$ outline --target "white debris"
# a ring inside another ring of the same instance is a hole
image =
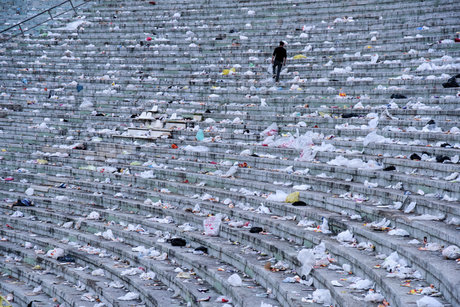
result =
[[[106,230],[106,231],[102,233],[103,238],[107,240],[111,240],[114,241],[116,240],[111,229],[110,229]]]
[[[91,109],[94,105],[93,103],[86,98],[85,97],[83,101],[80,105],[80,108],[83,109]]]
[[[154,178],[154,175],[153,170],[147,170],[149,171],[145,171],[141,173],[140,172],[140,177],[144,179],[153,178]]]
[[[35,287],[32,292],[35,293],[40,293],[42,290],[42,286],[37,286],[39,287]]]
[[[424,296],[424,297],[418,300],[417,301],[417,307],[442,307],[443,305],[443,304],[433,297],[428,296]]]
[[[416,202],[412,202],[405,208],[404,213],[409,213],[413,212],[416,206]]]
[[[378,135],[376,131],[373,131],[367,135],[363,140],[363,144],[364,146],[368,146],[371,143],[390,143],[394,142],[390,139],[380,135]]]
[[[61,248],[54,248],[56,249],[49,250],[46,254],[46,256],[51,258],[56,259],[64,255],[64,250]]]
[[[128,301],[135,300],[139,299],[140,295],[138,293],[132,292],[128,292],[123,296],[116,298],[119,300],[124,301]]]
[[[349,286],[352,289],[363,290],[367,290],[373,287],[373,282],[370,280],[366,279],[362,279],[354,283]]]
[[[104,276],[105,274],[104,275],[104,270],[102,269],[96,269],[92,271],[91,275],[94,276]]]
[[[445,214],[441,213],[440,213],[436,215],[426,214],[424,214],[419,216],[411,217],[408,218],[411,220],[423,220],[427,221],[432,220],[442,220],[445,218]]]
[[[402,229],[393,229],[388,232],[389,235],[394,236],[409,236],[409,234],[406,230]]]
[[[133,276],[138,274],[143,273],[143,270],[142,270],[138,268],[130,268],[132,269],[127,269],[122,271],[120,275],[123,276]]]
[[[276,192],[274,195],[273,193],[268,196],[267,199],[268,200],[270,201],[283,202],[285,201],[287,196],[288,196],[288,193],[285,192],[280,190],[276,190]]]
[[[460,258],[460,248],[454,245],[451,245],[443,249],[442,254],[442,255],[448,259],[450,259],[454,260]]]
[[[384,296],[379,293],[377,293],[369,291],[369,293],[364,297],[364,301],[371,302],[375,303],[382,302],[384,298]]]
[[[273,123],[263,131],[262,130],[261,135],[270,136],[277,135],[278,133],[278,127],[276,123]]]
[[[302,276],[308,276],[313,268],[315,264],[315,257],[313,252],[309,249],[302,249],[297,256],[297,259],[302,263],[302,267],[301,272]]]
[[[87,217],[87,219],[92,220],[98,220],[100,218],[100,214],[97,212],[94,211],[90,213]]]
[[[64,228],[68,229],[72,227],[73,225],[73,221],[70,221],[65,223],[61,226]]]
[[[242,285],[242,280],[239,275],[235,273],[229,277],[227,281],[228,281],[231,286],[237,287],[241,287],[243,284]]]
[[[144,272],[139,275],[140,279],[145,280],[154,280],[156,277],[156,273],[155,273],[151,271],[148,272]]]
[[[34,189],[32,188],[28,188],[27,190],[26,188],[25,194],[28,196],[32,196],[34,193]]]
[[[343,285],[341,283],[336,280],[331,280],[331,284],[336,287],[343,287]]]
[[[341,242],[352,242],[354,241],[352,232],[351,232],[348,230],[342,232],[337,235],[337,240]]]
[[[338,156],[334,159],[327,162],[327,164],[331,165],[342,166],[348,166],[346,167],[365,169],[372,170],[381,169],[384,167],[372,159],[367,162],[364,162],[364,161],[358,158],[353,159],[349,160],[340,155],[341,156]]]
[[[239,167],[237,166],[239,165],[234,165],[221,177],[227,177],[225,178],[231,177],[236,173]]]
[[[311,185],[305,184],[299,184],[301,185],[296,185],[292,187],[294,190],[298,190],[303,191],[309,190],[311,189]]]
[[[332,298],[329,290],[325,289],[317,289],[312,293],[313,299],[314,302],[328,306],[332,304]]]
[[[16,211],[10,216],[14,218],[20,217],[24,217],[24,213],[18,210],[19,211]]]
[[[353,272],[351,270],[351,265],[347,264],[343,264],[342,267],[343,270],[347,273]]]
[[[202,145],[196,146],[188,145],[183,148],[184,151],[195,152],[208,152],[209,150],[209,148],[205,146],[200,146]]]

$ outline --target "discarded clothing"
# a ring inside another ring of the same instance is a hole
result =
[[[393,99],[406,99],[407,97],[401,94],[395,93],[397,94],[392,94],[390,98]]]
[[[460,87],[460,86],[456,80],[456,78],[460,78],[460,74],[457,74],[457,75],[450,78],[449,78],[447,82],[442,84],[443,87],[445,88],[449,88]]]
[[[259,233],[263,231],[263,228],[259,227],[253,227],[250,229],[250,233]]]
[[[186,245],[186,241],[184,239],[180,238],[174,238],[170,240],[171,245],[174,246],[180,246],[182,247]]]
[[[307,204],[305,202],[301,201],[295,201],[297,202],[293,202],[292,205],[295,206],[307,206]]]

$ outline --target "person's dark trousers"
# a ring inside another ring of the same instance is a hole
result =
[[[273,75],[275,76],[276,73],[276,82],[280,81],[279,80],[280,73],[282,68],[282,62],[280,61],[275,60],[273,64]]]

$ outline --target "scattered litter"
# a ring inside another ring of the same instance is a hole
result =
[[[242,284],[242,280],[239,275],[235,273],[236,274],[231,275],[228,279],[229,284],[232,286],[236,287],[240,287],[244,284]]]
[[[92,220],[98,220],[100,218],[100,214],[97,212],[94,211],[90,213],[87,217],[87,219]]]
[[[56,259],[64,255],[64,250],[61,248],[54,248],[56,249],[49,250],[46,254],[46,256],[52,258]]]
[[[443,304],[433,297],[428,296],[424,296],[424,297],[418,300],[417,301],[417,307],[442,307],[443,305]]]
[[[363,290],[367,290],[371,288],[372,288],[373,284],[374,283],[370,280],[366,279],[363,280],[363,279],[354,283],[349,286],[352,289]]]
[[[317,303],[322,304],[327,306],[332,305],[332,298],[329,290],[325,289],[316,289],[312,294],[313,298],[313,301]]]
[[[218,236],[219,234],[222,216],[219,214],[215,216],[211,216],[205,219],[203,222],[204,231],[205,235],[210,236]]]
[[[133,292],[129,292],[122,296],[117,298],[118,300],[125,301],[138,300],[140,296],[138,293]]]
[[[445,258],[454,260],[460,258],[460,248],[454,245],[452,245],[443,249],[442,254]]]
[[[94,276],[104,276],[105,274],[104,275],[104,270],[102,269],[96,269],[92,271],[91,275]]]
[[[172,238],[170,241],[171,245],[174,246],[178,246],[182,247],[186,245],[186,241],[184,239],[180,238]]]
[[[286,196],[285,202],[288,203],[294,203],[299,201],[299,195],[300,195],[298,191],[291,193]]]
[[[388,232],[389,235],[394,236],[409,236],[409,234],[406,230],[402,229],[393,229]]]

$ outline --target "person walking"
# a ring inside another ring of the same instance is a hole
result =
[[[280,41],[279,46],[275,48],[272,58],[273,70],[273,77],[277,83],[279,82],[279,78],[282,67],[286,65],[287,53],[285,48],[284,47],[285,43],[282,41]]]

